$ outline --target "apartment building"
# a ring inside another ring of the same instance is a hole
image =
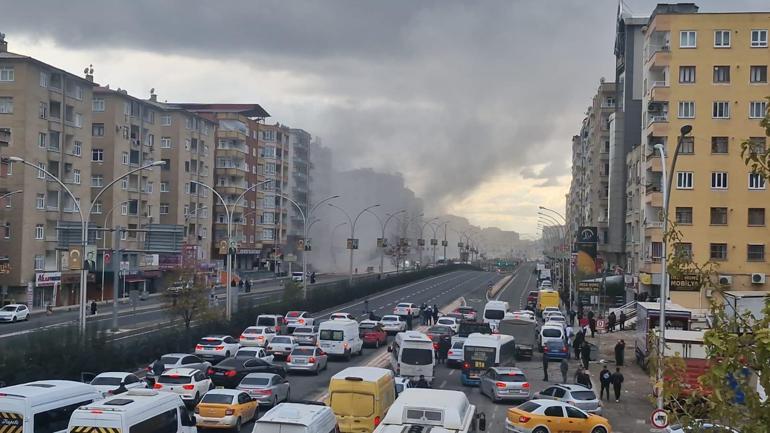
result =
[[[579,229],[585,222],[584,201],[586,192],[584,170],[584,157],[583,146],[584,140],[583,133],[586,128],[581,128],[581,134],[572,136],[571,181],[569,191],[566,196],[566,211],[565,215],[566,221],[566,233],[570,244],[574,243]]]
[[[20,190],[0,201],[0,285],[3,289],[2,300],[7,301],[25,302],[34,307],[49,305],[66,305],[76,303],[79,297],[80,273],[76,270],[70,270],[64,245],[60,245],[57,227],[70,222],[79,226],[80,219],[75,200],[42,171],[6,159],[12,155],[40,167],[61,179],[76,198],[85,214],[90,204],[91,150],[92,99],[94,83],[88,80],[30,57],[9,52],[6,41],[0,36],[0,162],[0,196]]]
[[[770,237],[766,216],[770,196],[765,179],[749,170],[742,159],[740,142],[751,139],[756,152],[765,152],[766,137],[758,122],[767,110],[768,80],[770,13],[700,13],[694,4],[663,5],[656,7],[648,22],[644,38],[643,159],[644,197],[642,205],[645,258],[640,275],[640,289],[655,295],[659,294],[662,251],[661,195],[662,163],[653,145],[662,144],[668,155],[667,162],[671,168],[673,154],[681,128],[690,124],[692,131],[682,142],[673,176],[669,214],[683,234],[685,240],[676,247],[700,263],[711,260],[717,263],[721,281],[733,290],[768,290],[766,276],[770,271],[767,260],[767,241]],[[671,301],[688,307],[706,308],[710,292],[684,291],[672,284]]]
[[[258,207],[261,211],[261,218],[258,225],[261,231],[262,255],[262,266],[277,272],[284,271],[288,268],[283,268],[281,256],[285,255],[285,248],[289,226],[288,219],[288,207],[295,207],[284,197],[291,197],[291,192],[289,188],[289,153],[291,129],[277,123],[273,125],[266,124],[260,125],[258,145],[260,159],[258,163],[257,172],[260,182],[267,180],[272,181],[264,186],[264,195]]]
[[[642,180],[643,163],[642,146],[638,144],[626,154],[626,170],[625,197],[626,201],[625,212],[625,224],[626,228],[624,233],[625,239],[624,247],[625,255],[625,266],[626,300],[632,300],[638,291],[639,283],[639,272],[644,254],[643,250],[642,235],[641,206],[643,197]]]
[[[290,174],[287,188],[291,199],[295,201],[301,208],[303,213],[307,216],[311,201],[310,192],[311,176],[310,147],[312,137],[310,133],[301,129],[290,129],[288,168]],[[302,215],[297,207],[289,204],[288,211],[288,219],[286,253],[294,254],[301,262],[301,257],[304,252],[303,246],[304,238],[304,224]],[[307,221],[309,226],[313,221]]]

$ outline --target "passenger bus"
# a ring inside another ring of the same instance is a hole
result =
[[[464,353],[464,361],[461,376],[461,381],[463,385],[478,385],[480,382],[479,375],[491,367],[500,366],[515,366],[515,361],[516,349],[515,340],[513,336],[502,334],[494,334],[490,335],[482,334],[471,334],[465,342],[463,347]]]

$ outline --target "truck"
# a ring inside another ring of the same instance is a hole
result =
[[[652,352],[655,347],[655,341],[653,337],[652,331],[658,328],[660,313],[659,303],[655,302],[637,302],[637,321],[635,337],[635,353],[636,361],[645,371],[648,367]],[[668,302],[666,305],[666,330],[690,330],[690,323],[692,319],[692,311],[675,303]]]
[[[701,330],[680,330],[666,329],[666,349],[664,354],[666,358],[678,356],[682,358],[685,364],[684,376],[680,378],[683,385],[680,389],[678,398],[684,399],[688,397],[696,390],[707,392],[703,389],[698,380],[709,368],[709,364],[703,340],[705,331]],[[657,357],[658,351],[660,334],[657,328],[650,335],[650,353],[649,358]],[[669,379],[664,376],[664,382]]]
[[[770,293],[759,291],[724,291],[725,311],[729,317],[733,319],[744,314],[748,311],[755,319],[760,320],[763,316],[763,309]]]
[[[516,359],[531,359],[533,354],[536,343],[537,329],[537,323],[533,320],[528,320],[521,318],[506,317],[499,323],[498,332],[502,334],[514,336],[516,355]]]

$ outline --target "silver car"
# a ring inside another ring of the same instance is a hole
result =
[[[306,326],[304,327],[297,327],[292,335],[297,343],[301,346],[314,346],[317,344],[318,336],[318,326]]]
[[[513,367],[494,367],[489,369],[480,376],[480,392],[489,397],[495,402],[505,400],[529,400],[531,397],[531,389],[524,373],[521,369]]]
[[[261,405],[265,405],[274,406],[278,403],[288,401],[290,394],[290,383],[279,375],[271,373],[250,373],[243,378],[236,388],[247,393]]]
[[[212,365],[210,362],[202,360],[198,356],[184,353],[170,353],[161,356],[159,360],[157,360],[148,366],[146,369],[145,379],[151,384],[155,383],[156,378],[154,366],[157,362],[161,365],[162,371],[174,368],[189,368],[199,370],[205,374],[208,375],[208,370]]]
[[[601,402],[597,397],[594,391],[581,385],[573,384],[558,384],[547,388],[535,394],[534,398],[539,399],[546,399],[555,400],[567,403],[576,407],[586,412],[599,415],[602,413],[602,406]]]
[[[317,347],[296,347],[287,358],[285,366],[288,371],[307,371],[312,372],[317,375],[322,370],[327,368],[328,357],[327,354]]]

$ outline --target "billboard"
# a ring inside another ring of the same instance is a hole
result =
[[[596,227],[588,227],[584,226],[579,228],[575,245],[576,254],[575,259],[577,272],[586,275],[592,275],[596,273],[597,244],[598,238],[598,232]]]

